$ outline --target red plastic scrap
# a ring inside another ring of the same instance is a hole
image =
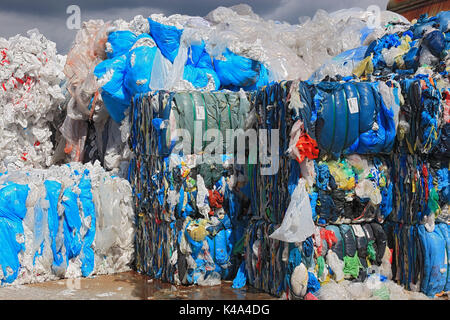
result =
[[[319,151],[316,140],[312,139],[307,133],[303,133],[299,138],[299,139],[296,144],[297,149],[298,149],[300,154],[300,158],[297,157],[297,160],[300,164],[305,158],[306,157],[311,160],[317,158],[319,154]]]
[[[320,228],[320,236],[321,240],[320,244],[317,249],[317,253],[319,257],[320,256],[322,255],[323,245],[322,240],[325,240],[327,243],[329,249],[338,241],[336,237],[334,232],[332,230],[328,230],[324,228]]]
[[[4,66],[2,65],[6,64],[10,64],[10,62],[11,61],[7,60],[7,56],[6,49],[4,49],[0,51],[1,55],[2,55],[0,63],[0,65]]]
[[[318,298],[314,296],[311,292],[309,292],[305,295],[304,300],[318,300]]]
[[[215,208],[222,208],[223,201],[223,197],[217,190],[211,191],[213,190],[208,190],[209,196],[208,198],[211,210],[210,210],[209,214],[212,215],[214,215],[214,210],[211,209]]]
[[[427,168],[424,163],[422,167],[422,169],[424,178],[425,196],[425,201],[428,201],[429,192],[428,181],[428,172]]]

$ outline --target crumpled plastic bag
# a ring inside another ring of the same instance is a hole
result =
[[[305,186],[306,184],[306,180],[301,178],[298,183],[291,197],[291,201],[288,207],[280,227],[273,232],[269,237],[278,240],[292,243],[295,242],[302,242],[314,233],[315,227],[312,217],[312,211],[308,193],[307,194]]]

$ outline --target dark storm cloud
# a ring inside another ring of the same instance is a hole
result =
[[[147,16],[153,13],[162,13],[169,15],[178,13],[190,15],[203,16],[219,6],[230,6],[245,2],[250,5],[255,13],[267,19],[286,21],[290,23],[298,23],[298,18],[302,16],[313,16],[318,9],[324,9],[330,12],[345,8],[357,7],[364,8],[371,4],[378,4],[382,10],[386,8],[388,0],[257,0],[222,0],[218,1],[210,0],[111,0],[107,1],[81,0],[63,0],[59,1],[45,0],[36,1],[14,0],[2,0],[2,8],[0,12],[0,36],[9,37],[18,34],[25,34],[28,29],[37,28],[48,38],[57,43],[58,50],[63,54],[67,52],[77,32],[66,28],[66,21],[68,17],[66,10],[69,5],[75,4],[80,7],[82,21],[93,19],[114,20],[120,18],[128,20],[139,14]]]

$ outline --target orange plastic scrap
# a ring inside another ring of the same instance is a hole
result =
[[[66,154],[70,154],[72,152],[73,146],[70,142],[66,142],[66,147],[65,145],[64,151]]]
[[[428,86],[427,86],[425,81],[422,79],[420,81],[422,89],[423,90],[428,89]]]
[[[94,113],[95,109],[95,105],[97,101],[99,93],[99,92],[98,88],[97,91],[95,93],[92,104],[90,112],[90,114],[89,118],[92,120]]]
[[[300,154],[300,158],[297,157],[297,160],[300,164],[305,158],[306,157],[310,159],[310,160],[315,159],[319,156],[319,151],[316,140],[312,139],[307,133],[303,133],[299,138],[299,139],[296,144],[297,149],[298,149]]]
[[[430,75],[429,78],[429,80],[432,86],[435,87],[435,84],[433,79]]]

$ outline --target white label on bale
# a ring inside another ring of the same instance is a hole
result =
[[[359,111],[358,101],[356,97],[351,98],[347,99],[348,106],[351,114],[356,113]]]
[[[205,110],[204,106],[198,105],[196,105],[196,116],[197,120],[205,120]]]

